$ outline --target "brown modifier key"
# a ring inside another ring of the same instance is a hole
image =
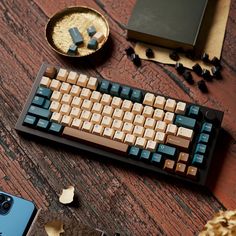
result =
[[[168,144],[184,149],[188,149],[190,142],[190,141],[183,138],[177,137],[178,136],[168,135],[166,140],[166,144]]]
[[[52,66],[48,66],[45,71],[44,74],[44,76],[51,78],[54,78],[57,72],[56,68]]]
[[[101,136],[86,132],[76,129],[69,127],[65,127],[63,132],[62,135],[70,138],[79,140],[84,143],[91,143],[96,146],[105,150],[109,150],[121,154],[127,154],[128,148],[129,146],[126,144],[113,140],[106,138],[105,138]]]

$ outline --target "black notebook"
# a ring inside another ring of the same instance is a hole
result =
[[[208,0],[137,0],[127,27],[127,35],[128,39],[134,39],[167,47],[176,48],[181,47],[185,49],[193,49],[196,44],[200,29],[202,23]]]

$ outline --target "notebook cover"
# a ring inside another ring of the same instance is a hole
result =
[[[128,39],[134,39],[139,40],[150,43],[157,44],[167,47],[177,48],[178,47],[182,47],[185,49],[191,49],[195,46],[207,4],[208,0],[137,0],[127,27],[127,35]]]

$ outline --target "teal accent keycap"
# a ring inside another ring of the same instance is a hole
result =
[[[62,132],[63,126],[57,123],[52,122],[49,128],[49,132],[51,132],[56,134],[60,134]]]
[[[28,111],[28,113],[37,117],[48,119],[50,118],[52,113],[51,114],[50,110],[41,108],[39,107],[37,107],[33,105],[31,105]]]
[[[212,131],[213,125],[211,123],[205,122],[202,126],[201,132],[206,133],[211,133]]]
[[[192,105],[193,106],[190,106],[188,114],[188,116],[195,118],[197,118],[199,115],[200,111],[200,107]]]
[[[45,100],[45,102],[43,106],[44,109],[49,109],[51,102],[50,100]]]
[[[110,85],[110,83],[108,81],[102,80],[100,87],[99,91],[100,89],[100,92],[105,93],[109,93]]]
[[[93,39],[90,39],[87,45],[87,48],[94,50],[96,50],[98,46],[98,43],[96,39],[95,38],[91,38]]]
[[[192,165],[197,166],[201,166],[203,164],[204,160],[204,156],[200,154],[195,154],[192,161]]]
[[[52,93],[52,91],[48,88],[43,87],[39,87],[36,93],[36,94],[46,98],[50,98]]]
[[[23,125],[34,126],[37,120],[37,118],[33,116],[27,115],[26,116],[23,122]]]
[[[201,133],[199,138],[198,141],[200,143],[207,144],[209,141],[209,137],[211,137],[207,134],[203,133]]]
[[[155,165],[161,165],[163,161],[163,158],[161,154],[157,153],[153,153],[151,159],[151,163]]]
[[[49,121],[47,121],[49,120],[39,119],[36,126],[38,128],[47,130],[45,129],[47,129],[49,125]]]
[[[120,95],[120,91],[121,87],[119,84],[115,83],[113,83],[110,90],[110,94],[114,96],[119,96]]]
[[[132,92],[131,96],[131,100],[134,102],[138,102],[141,103],[142,101],[141,102],[142,98],[142,92],[140,90],[134,89]]]
[[[32,101],[32,104],[38,106],[43,106],[44,102],[45,102],[45,98],[37,96],[35,96]]]
[[[169,145],[160,144],[158,147],[157,152],[163,154],[163,155],[167,155],[171,157],[174,157],[176,153],[176,148],[168,146]]]
[[[131,157],[136,159],[139,158],[140,148],[133,146],[132,146],[129,151],[129,156],[131,156]]]
[[[142,150],[140,155],[140,159],[143,161],[148,161],[150,159],[151,153],[149,150]]]
[[[126,86],[124,86],[124,88],[123,86],[120,94],[120,97],[124,99],[130,99],[131,88]]]
[[[177,115],[175,120],[175,124],[178,126],[180,126],[191,129],[194,129],[196,124],[196,119],[190,118],[185,116],[179,115]]]
[[[196,148],[195,153],[205,154],[206,152],[207,146],[204,144],[198,144]]]

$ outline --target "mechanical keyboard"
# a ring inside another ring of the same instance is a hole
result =
[[[43,64],[38,74],[25,106],[16,124],[16,130],[83,150],[102,156],[118,160],[151,171],[167,175],[199,185],[205,185],[212,160],[213,154],[223,117],[223,112],[205,107],[149,92],[121,84],[45,64]]]

